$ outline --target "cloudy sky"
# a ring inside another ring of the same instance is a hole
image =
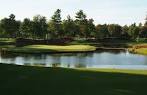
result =
[[[74,18],[76,12],[80,9],[85,10],[83,11],[87,14],[88,18],[92,18],[94,19],[96,24],[113,23],[122,24],[120,25],[129,24],[136,22],[136,23],[143,22],[146,14],[147,14],[147,0],[0,0],[0,19],[4,18],[2,17],[7,17],[12,13],[16,15],[16,19],[21,20],[26,17],[32,18],[35,15],[39,14],[45,16],[49,19],[53,14],[55,10],[59,8],[60,9],[62,10],[62,18],[65,19],[68,14],[72,16]]]

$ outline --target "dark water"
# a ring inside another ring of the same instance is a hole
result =
[[[25,54],[18,55],[14,54],[6,54],[0,55],[0,63],[14,64],[21,65],[38,66],[53,67],[57,67],[74,68],[105,68],[130,69],[147,69],[147,56],[142,55],[132,54],[128,52],[114,52],[107,51],[103,52],[85,53],[69,53],[51,54],[38,54],[40,55],[27,54],[23,55]]]

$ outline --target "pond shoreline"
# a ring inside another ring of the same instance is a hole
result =
[[[134,45],[133,47],[128,49],[129,51],[130,52],[136,54],[147,55],[147,44],[137,44],[139,45]]]
[[[55,69],[53,68],[57,69],[55,68],[60,69],[64,69],[73,70],[88,71],[93,71],[91,72],[95,71],[98,72],[96,71],[110,72],[121,72],[119,73],[123,72],[121,73],[125,72],[123,73],[127,72],[125,73],[131,73],[131,70],[133,74],[133,71],[137,71],[135,72],[140,71],[142,71],[137,73],[140,74],[144,74],[142,75],[146,74],[147,76],[147,69],[124,69],[110,68],[72,68],[58,67],[50,67],[36,66],[22,65],[12,64],[0,63],[0,66],[3,66],[1,65],[6,66],[15,66],[20,67],[33,68],[37,68],[44,69],[42,68]],[[142,73],[145,71],[146,71],[146,73]]]
[[[55,54],[68,53],[91,53],[99,51],[126,51],[129,49],[125,48],[109,48],[101,47],[97,47],[96,50],[90,51],[52,51],[38,52],[22,52],[24,51],[20,52],[22,51],[17,52],[19,51],[13,51],[5,49],[6,50],[0,50],[0,53],[5,53],[3,54],[8,53],[14,53],[23,54],[21,53],[26,54]]]
[[[105,51],[99,50],[94,51],[96,52],[92,52],[72,53],[67,52],[65,53],[37,53],[31,54],[33,53],[10,53],[2,54],[0,55],[1,63],[13,64],[22,65],[33,66],[50,67],[54,67],[73,68],[103,68],[122,69],[147,69],[146,60],[147,56],[135,54],[129,53],[128,51],[120,50],[103,50]]]
[[[8,48],[10,47],[5,47],[0,49],[0,52],[5,53],[31,53],[29,54],[33,53],[31,54],[38,53],[45,53],[49,54],[58,53],[86,53],[93,52],[101,50],[114,50],[118,51],[119,50],[125,51],[128,49],[126,48],[122,48],[106,47],[98,47],[90,45],[72,45],[62,46],[46,45],[29,45],[31,46],[19,47],[12,47]]]
[[[128,49],[126,48],[116,48],[104,47],[97,47],[96,51],[97,50],[121,50],[126,51]]]
[[[32,49],[30,49],[26,48],[22,49],[24,47],[17,47],[14,45],[4,45],[0,46],[0,52],[3,53],[24,53],[29,54],[27,53],[32,54],[42,54],[46,53],[47,54],[62,53],[86,53],[98,51],[102,50],[102,51],[106,50],[107,52],[107,50],[120,51],[126,51],[128,50],[129,52],[143,55],[147,55],[146,51],[147,53],[147,50],[145,49],[138,49],[138,50],[134,48],[136,45],[140,46],[138,45],[142,45],[141,43],[139,44],[140,43],[136,44],[138,43],[132,44],[134,43],[126,44],[124,43],[123,45],[122,42],[120,46],[120,43],[116,44],[117,43],[112,44],[114,43],[110,44],[109,42],[109,44],[105,43],[104,45],[97,44],[83,45],[78,44],[77,46],[80,46],[78,47],[75,48],[71,47],[75,45],[64,45],[63,44],[63,48],[65,46],[65,49],[64,50],[60,50],[60,48],[56,49],[49,50],[49,48],[47,51],[47,48],[43,49],[39,49],[38,47],[34,47],[33,51]],[[81,46],[89,46],[91,47],[84,50],[80,49],[80,50],[78,49],[82,47]],[[71,46],[70,48],[73,48],[73,50],[72,49],[70,50],[66,50],[66,46]],[[60,45],[56,45],[56,47],[60,47]],[[48,46],[54,46],[52,45],[45,45]],[[89,49],[92,47],[94,49]],[[145,45],[147,45],[146,43]],[[27,47],[26,45],[25,47]],[[77,50],[74,50],[75,49]]]

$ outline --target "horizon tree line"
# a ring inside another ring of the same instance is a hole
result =
[[[11,14],[8,18],[4,18],[0,20],[0,37],[7,38],[21,38],[40,39],[47,39],[74,38],[87,38],[85,39],[92,38],[100,39],[109,38],[114,38],[129,39],[134,40],[138,38],[147,38],[147,18],[145,24],[140,23],[139,25],[136,25],[136,23],[131,24],[133,25],[127,26],[129,25],[122,26],[118,24],[101,24],[95,25],[93,19],[88,19],[86,14],[81,10],[78,11],[75,16],[75,20],[71,18],[70,14],[69,16],[68,14],[67,19],[62,20],[61,15],[61,10],[59,9],[57,9],[51,18],[48,22],[45,16],[37,15],[33,17],[33,21],[28,18],[24,18],[24,20],[22,21],[16,20],[14,14]]]

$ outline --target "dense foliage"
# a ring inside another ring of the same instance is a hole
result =
[[[15,19],[15,15],[13,14],[10,15],[9,18],[7,18],[1,19],[0,24],[0,37],[11,38],[22,38],[41,39],[45,39],[64,38],[80,38],[91,39],[95,38],[99,39],[108,38],[115,38],[128,39],[135,40],[139,38],[147,38],[147,21],[143,26],[141,23],[138,25],[135,23],[129,26],[125,25],[126,26],[121,26],[117,24],[108,24],[100,25],[102,24],[95,25],[93,19],[87,19],[87,17],[83,10],[79,10],[76,14],[75,19],[72,19],[68,14],[67,19],[62,20],[61,15],[61,10],[59,9],[56,10],[51,18],[51,20],[47,21],[46,17],[38,15],[36,16],[34,16],[33,20],[28,19],[30,18],[25,18],[22,22]]]

